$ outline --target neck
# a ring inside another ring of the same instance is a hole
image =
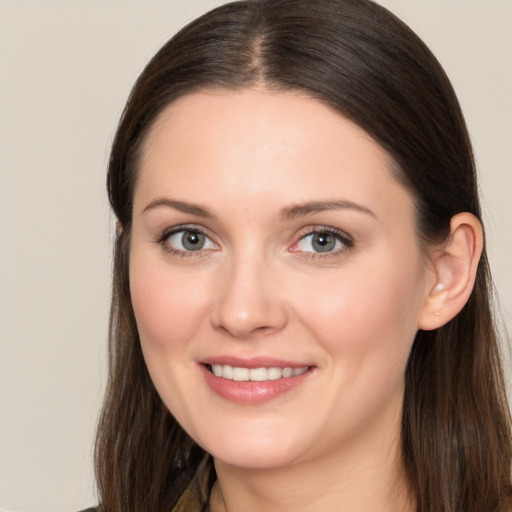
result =
[[[370,510],[381,512],[412,512],[414,508],[406,474],[402,462],[400,444],[400,429],[397,425],[392,432],[377,432],[370,443],[367,436],[358,440],[351,440],[349,447],[340,447],[312,460],[277,468],[240,468],[215,460],[215,464],[218,480],[214,487],[211,498],[211,512],[255,511],[270,510],[277,512],[289,512],[299,510],[306,512],[316,512],[328,510],[337,510],[345,512],[366,512]]]

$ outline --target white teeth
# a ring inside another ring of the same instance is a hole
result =
[[[265,381],[268,379],[267,374],[268,373],[266,368],[257,368],[253,369],[249,369],[249,377],[251,381]]]
[[[249,368],[233,367],[232,372],[232,379],[235,381],[248,381],[249,379]]]
[[[270,380],[276,380],[282,377],[282,369],[278,367],[271,367],[267,369],[267,379]]]
[[[220,368],[222,368],[222,377],[228,379],[233,379],[233,367],[232,367],[228,365],[224,365]]]
[[[292,372],[293,372],[292,368],[287,367],[282,370],[282,375],[284,378],[288,378],[292,376]]]
[[[282,378],[287,378],[300,375],[307,371],[309,367],[301,367],[295,368],[287,367],[283,368],[277,367],[268,367],[252,368],[234,367],[227,365],[214,364],[210,366],[214,375],[226,379],[237,381],[256,381],[260,382],[270,380],[276,380]]]

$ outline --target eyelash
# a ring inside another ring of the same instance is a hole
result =
[[[201,234],[206,238],[211,241],[211,237],[207,235],[204,231],[194,226],[182,225],[166,229],[157,237],[156,242],[161,245],[164,251],[173,255],[181,257],[200,257],[205,255],[206,250],[187,251],[176,249],[169,245],[167,243],[170,237],[175,234],[182,232]]]
[[[301,257],[314,259],[319,258],[323,259],[333,257],[338,257],[342,253],[354,247],[354,242],[351,236],[346,233],[332,227],[318,226],[319,227],[308,228],[292,246],[296,246],[308,237],[317,234],[327,234],[332,236],[338,241],[342,243],[343,247],[334,251],[323,253],[308,251],[291,250],[291,252],[300,253]],[[181,257],[197,257],[205,256],[206,250],[188,251],[173,248],[166,243],[172,235],[182,232],[195,233],[202,235],[211,241],[211,238],[201,229],[195,226],[186,225],[182,225],[166,229],[157,236],[156,243],[160,244],[164,251],[173,255]]]
[[[351,250],[354,246],[354,241],[352,237],[346,233],[335,228],[324,226],[316,226],[318,227],[308,228],[306,232],[300,236],[299,240],[293,245],[296,246],[308,237],[317,234],[328,234],[334,237],[338,241],[342,243],[343,247],[331,252],[322,253],[309,251],[291,251],[300,253],[301,257],[316,259],[320,258],[323,259],[335,257],[339,257],[343,252]]]

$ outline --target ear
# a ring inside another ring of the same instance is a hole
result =
[[[457,315],[465,305],[473,289],[478,265],[483,247],[483,232],[481,224],[475,216],[466,212],[454,216],[451,220],[449,237],[440,246],[436,246],[429,249],[429,257],[432,264],[433,276],[427,296],[420,315],[418,327],[424,330],[433,330],[445,324]]]
[[[116,231],[116,237],[119,238],[119,237],[122,233],[123,229],[123,227],[120,221],[118,220],[116,220],[116,225],[115,223]]]

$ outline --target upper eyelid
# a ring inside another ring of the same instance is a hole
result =
[[[182,232],[200,233],[206,237],[214,246],[219,247],[219,244],[208,234],[204,228],[193,225],[177,225],[179,226],[174,226],[164,229],[155,237],[155,241],[162,249],[165,252],[175,256],[186,257],[193,257],[197,258],[206,256],[212,248],[203,248],[196,250],[184,250],[173,246],[172,244],[168,243],[170,237]],[[217,249],[213,248],[214,251]]]
[[[192,232],[199,233],[203,235],[211,241],[214,245],[219,246],[214,237],[209,234],[209,230],[197,225],[186,224],[184,225],[179,225],[165,228],[157,233],[155,237],[155,241],[156,243],[165,247],[168,240],[171,236],[181,232]],[[174,252],[190,252],[188,251],[183,251],[179,249],[173,249]],[[201,250],[196,251],[189,251],[199,253],[204,252]]]
[[[299,233],[298,239],[300,240],[310,235],[318,233],[329,233],[334,235],[338,235],[341,238],[352,243],[353,243],[353,238],[350,234],[343,230],[329,226],[317,225],[319,226],[313,226],[307,227],[302,229],[300,235]]]
[[[331,226],[317,225],[303,228],[293,243],[288,248],[289,251],[302,258],[309,259],[322,259],[327,260],[330,258],[335,259],[341,257],[349,251],[352,251],[355,245],[353,237],[345,231]],[[327,233],[338,238],[344,247],[325,253],[312,251],[294,250],[294,247],[298,246],[303,239],[318,233]]]
[[[294,236],[294,240],[288,247],[295,245],[301,240],[315,233],[329,233],[339,237],[347,246],[351,247],[355,241],[350,234],[343,230],[332,226],[322,225],[312,225],[310,226],[306,226],[297,231],[299,233]],[[158,233],[156,242],[163,243],[172,235],[184,231],[197,232],[202,234],[209,238],[215,245],[221,245],[216,239],[217,237],[208,229],[200,225],[191,223],[189,224],[182,224],[165,228]]]
[[[209,238],[212,238],[210,231],[203,227],[193,224],[181,224],[183,225],[178,225],[170,227],[165,228],[158,233],[158,238],[163,240],[167,238],[171,235],[183,231],[197,232],[203,234]]]

